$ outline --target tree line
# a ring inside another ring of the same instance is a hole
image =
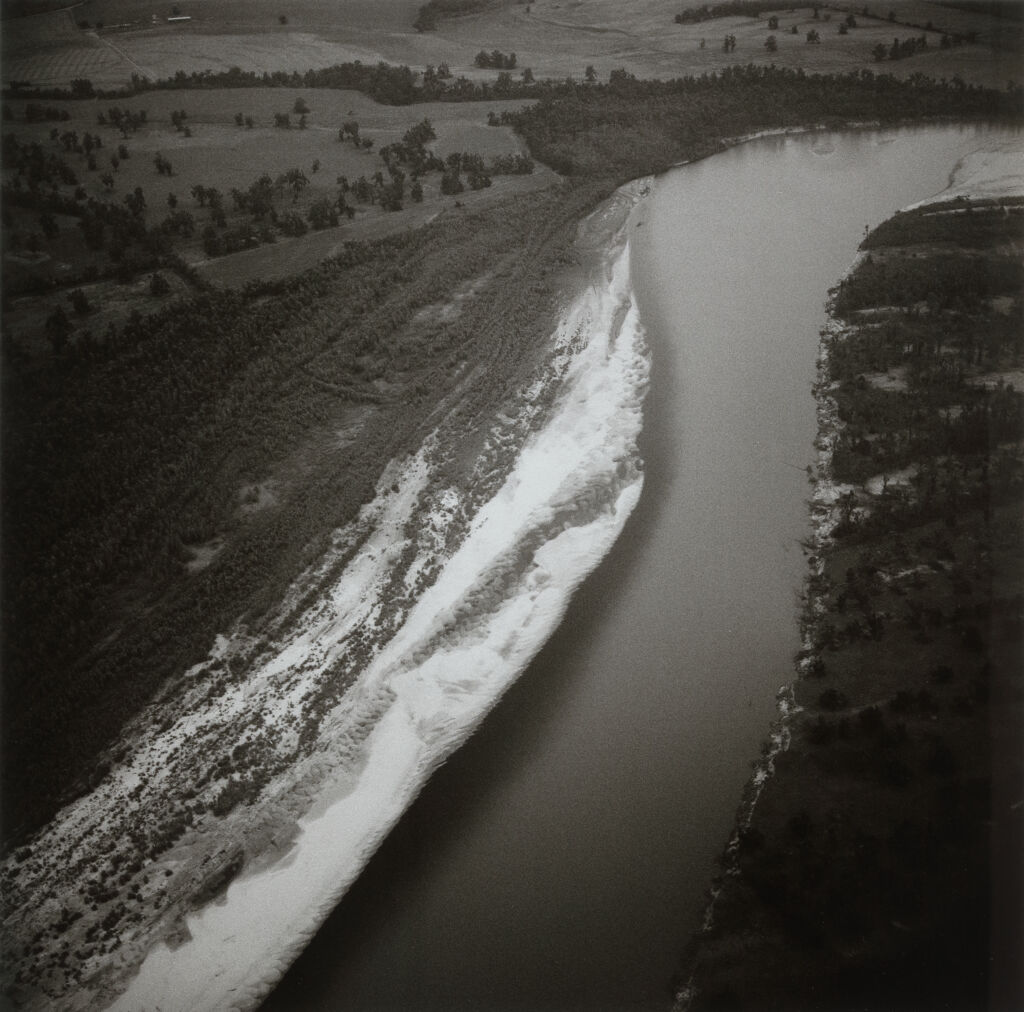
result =
[[[431,0],[426,4],[420,7],[413,25],[418,32],[435,31],[443,18],[447,16],[455,16],[485,9],[487,5],[486,0]]]
[[[623,180],[664,170],[682,160],[705,156],[719,149],[725,138],[744,135],[758,129],[815,123],[835,126],[868,119],[885,123],[921,119],[998,119],[1020,121],[1024,113],[1020,86],[998,90],[969,85],[959,79],[937,82],[917,73],[905,79],[864,69],[843,74],[809,74],[802,70],[748,65],[727,68],[719,72],[664,81],[639,80],[624,70],[612,71],[607,84],[566,84],[533,104],[503,118],[525,139],[534,158],[565,175]],[[635,115],[639,103],[644,107],[643,118]]]

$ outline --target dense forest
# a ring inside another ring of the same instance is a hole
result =
[[[703,157],[719,149],[723,140],[764,129],[811,124],[833,126],[866,121],[888,123],[945,118],[965,119],[1019,117],[1024,107],[1020,88],[1000,92],[968,86],[958,81],[940,83],[916,76],[906,80],[865,70],[836,75],[812,75],[784,68],[748,66],[730,68],[718,74],[660,82],[639,80],[624,71],[613,71],[607,84],[592,86],[564,86],[558,93],[542,96],[536,104],[508,117],[526,140],[534,157],[567,176],[628,178],[661,171],[682,160]]]
[[[694,942],[683,971],[680,1008],[970,1010],[1021,1008],[1019,961],[1024,903],[1019,857],[1022,837],[1022,596],[1024,589],[1024,397],[1018,385],[1024,350],[1019,251],[1024,234],[1024,200],[958,200],[898,214],[865,237],[861,261],[832,293],[833,327],[823,332],[818,385],[821,461],[814,477],[816,530],[809,554],[799,672],[774,748],[761,763],[775,772],[741,810],[706,929]]]

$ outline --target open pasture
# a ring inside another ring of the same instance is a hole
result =
[[[143,186],[150,209],[166,204],[168,192],[184,198],[194,185],[214,186],[226,193],[233,187],[244,188],[262,173],[276,174],[298,166],[310,177],[310,189],[336,190],[336,176],[370,176],[384,166],[376,152],[382,146],[398,141],[409,128],[427,117],[438,135],[431,146],[441,158],[454,151],[469,151],[486,157],[525,152],[524,146],[509,127],[487,127],[487,113],[519,108],[525,103],[513,100],[478,103],[431,103],[400,107],[383,106],[355,91],[272,88],[165,91],[150,92],[124,101],[97,100],[47,103],[69,111],[71,119],[59,123],[59,129],[98,134],[103,140],[96,172],[87,172],[84,156],[69,156],[88,191],[97,196],[104,192],[98,176],[109,169],[109,159],[124,142],[131,156],[120,161],[115,180],[117,193]],[[126,139],[113,126],[98,126],[98,116],[114,106],[147,113],[147,124]],[[25,103],[12,102],[19,137],[49,143],[51,123],[21,124]],[[369,152],[337,139],[341,124],[355,119],[362,135],[375,141]],[[173,128],[171,114],[182,110],[186,113],[190,138]],[[160,153],[170,161],[174,175],[159,176],[153,160]],[[308,106],[307,127],[300,130],[295,105],[300,100]],[[286,129],[273,126],[275,113],[288,113],[293,127]],[[235,117],[239,113],[254,120],[253,129],[236,126]]]
[[[539,167],[532,175],[495,177],[491,187],[477,191],[467,190],[456,197],[442,195],[435,177],[424,183],[424,200],[422,204],[406,203],[403,210],[395,213],[383,213],[373,209],[358,210],[355,219],[338,227],[310,233],[299,239],[279,239],[276,243],[197,263],[196,268],[204,279],[224,287],[237,288],[253,280],[274,281],[311,269],[323,260],[339,254],[347,240],[377,240],[393,234],[414,229],[428,222],[451,216],[465,215],[492,205],[511,195],[529,192],[549,186],[559,178],[549,169]]]
[[[716,71],[737,64],[792,66],[823,73],[867,68],[905,76],[919,72],[939,78],[958,75],[974,83],[1004,87],[1008,79],[1021,79],[1021,53],[1012,46],[1019,24],[978,12],[967,13],[920,0],[903,7],[897,2],[873,5],[877,16],[857,15],[857,27],[839,34],[846,12],[823,6],[816,21],[811,6],[764,8],[759,17],[730,17],[694,24],[674,24],[675,14],[693,4],[683,0],[652,0],[644,4],[623,4],[610,0],[536,0],[527,6],[514,4],[503,9],[444,22],[440,29],[460,52],[496,48],[516,52],[518,66],[530,66],[538,78],[582,77],[587,65],[592,65],[601,81],[614,69],[623,68],[639,77],[668,78]],[[873,51],[879,43],[890,46],[894,38],[919,37],[923,31],[898,22],[933,23],[926,51],[904,60],[876,62]],[[945,50],[939,48],[943,32],[978,32],[979,43]],[[736,48],[727,53],[722,45],[726,35],[736,36]],[[808,44],[806,34],[816,28],[822,41]],[[770,53],[765,44],[769,35],[775,35],[777,50]],[[768,19],[773,13],[779,17],[779,29],[769,30]],[[889,9],[895,10],[896,24],[888,21]]]
[[[811,6],[765,8],[758,17],[734,17],[678,26],[673,20],[687,0],[661,0],[624,4],[608,0],[537,0],[531,3],[505,3],[483,13],[443,20],[437,32],[416,33],[411,27],[418,5],[417,0],[343,0],[329,4],[305,0],[272,3],[268,0],[185,0],[176,6],[191,21],[169,24],[170,4],[143,4],[133,0],[91,0],[71,11],[5,21],[4,43],[5,77],[65,87],[73,77],[87,77],[100,87],[122,86],[135,74],[157,79],[205,70],[302,71],[348,61],[404,63],[416,69],[446,61],[454,72],[475,79],[492,79],[495,72],[476,69],[473,58],[482,49],[517,53],[517,68],[530,67],[537,78],[581,78],[590,65],[603,81],[617,67],[641,77],[667,78],[715,71],[736,64],[800,66],[810,71],[829,72],[870,68],[905,76],[917,73],[1000,87],[1021,77],[1021,23],[979,11],[963,11],[923,0],[882,2],[857,15],[857,26],[840,35],[845,9],[822,7],[816,20]],[[876,62],[873,49],[924,33],[928,49],[905,60]],[[940,48],[942,33],[976,33],[978,42],[949,49]],[[727,53],[722,45],[725,35],[735,36],[736,47]],[[768,30],[768,16],[779,16],[779,29]],[[819,44],[806,42],[810,30],[820,32]],[[777,50],[765,48],[768,35],[775,35]],[[910,26],[933,24],[930,31]]]
[[[67,10],[5,20],[0,38],[4,86],[13,81],[23,81],[39,87],[68,87],[73,79],[84,77],[92,80],[97,86],[112,87],[123,86],[130,77],[132,67],[117,50],[93,33],[85,32],[77,27],[73,11]]]
[[[173,7],[210,33],[233,32],[247,33],[265,31],[276,33],[281,28],[303,31],[323,31],[341,28],[353,31],[410,31],[421,0],[268,0],[155,0],[149,3],[138,0],[87,0],[75,10],[76,18],[110,25],[127,22],[151,21],[153,14],[162,20],[171,15]],[[284,26],[280,20],[282,16],[287,19]]]
[[[137,0],[89,0],[72,9],[5,20],[3,38],[4,81],[21,80],[43,87],[67,87],[74,77],[87,77],[98,87],[114,89],[126,85],[134,73],[156,79],[171,76],[178,70],[228,69],[234,65],[247,70],[304,70],[358,59],[368,63],[395,57],[377,44],[411,28],[419,3],[408,0],[340,0],[327,4],[310,0],[244,0],[142,3]],[[171,24],[166,21],[175,7],[192,21]]]
[[[179,253],[217,283],[240,284],[255,277],[278,278],[313,266],[349,239],[373,238],[419,225],[459,202],[465,207],[549,185],[559,177],[541,165],[529,176],[495,177],[489,190],[444,196],[436,172],[423,179],[423,203],[415,204],[407,195],[403,211],[387,213],[374,205],[355,204],[355,218],[336,227],[211,260],[204,251],[201,236],[211,217],[192,195],[193,187],[217,188],[222,194],[229,227],[248,219],[235,211],[230,190],[245,190],[261,175],[277,176],[299,168],[309,182],[294,201],[288,195],[278,199],[278,211],[305,214],[315,201],[338,198],[338,176],[371,178],[385,167],[377,151],[384,145],[399,141],[407,130],[427,117],[438,136],[429,146],[442,158],[453,152],[471,152],[485,157],[527,152],[510,127],[487,127],[487,113],[519,108],[523,102],[435,103],[401,107],[382,106],[355,91],[270,88],[163,91],[149,92],[129,100],[64,101],[47,103],[70,113],[67,121],[25,124],[23,102],[10,102],[15,119],[6,126],[22,141],[36,141],[49,150],[63,150],[49,137],[53,128],[101,137],[103,146],[95,153],[97,169],[89,171],[86,155],[62,152],[89,197],[118,202],[139,187],[145,196],[147,223],[158,224],[177,206],[195,217],[196,234],[175,244]],[[17,269],[60,279],[59,264],[84,264],[90,256],[82,244],[68,246],[68,234],[78,235],[74,219],[60,219],[61,237],[41,245],[49,259],[35,266],[17,263]],[[126,138],[114,126],[97,123],[115,107],[147,114],[147,123]],[[342,123],[355,120],[362,136],[375,142],[369,151],[337,138]],[[39,231],[35,216],[18,211],[15,230],[24,232]],[[171,124],[172,113],[187,112],[188,138]],[[160,175],[154,161],[160,155],[170,163],[173,175]],[[274,115],[287,112],[292,128],[274,127]],[[111,161],[123,143],[129,154],[113,171]],[[298,103],[309,109],[306,128],[299,129]],[[236,125],[237,114],[253,119],[252,129]],[[41,321],[32,316],[24,321],[30,331]],[[107,173],[114,179],[112,191],[100,179]]]

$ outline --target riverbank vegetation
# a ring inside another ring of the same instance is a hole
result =
[[[414,334],[410,321],[420,306],[447,299],[470,279],[508,264],[502,285],[524,302],[514,315],[537,325],[544,268],[526,266],[550,235],[625,180],[711,153],[739,134],[800,124],[1020,116],[1021,94],[865,73],[821,77],[783,70],[739,66],[722,74],[657,83],[615,71],[606,84],[542,83],[534,105],[496,117],[517,130],[534,158],[566,175],[567,185],[531,197],[497,197],[494,209],[442,218],[428,228],[367,244],[351,243],[325,267],[283,286],[253,284],[234,292],[210,292],[177,253],[200,243],[213,256],[269,239],[327,225],[363,199],[390,198],[397,178],[424,168],[430,124],[416,115],[405,124],[405,139],[368,153],[344,141],[366,134],[354,122],[335,127],[345,157],[372,161],[381,168],[338,183],[334,200],[318,210],[316,167],[269,175],[232,189],[215,179],[180,196],[156,225],[151,185],[176,186],[183,153],[168,155],[172,175],[149,168],[154,182],[126,193],[80,192],[97,144],[65,130],[28,145],[5,139],[5,192],[11,199],[4,237],[35,234],[37,250],[84,263],[67,276],[45,274],[47,316],[38,320],[50,349],[27,356],[5,321],[4,461],[6,742],[5,831],[13,836],[43,822],[158,683],[240,613],[254,613],[296,573],[322,531],[358,508],[386,460],[410,439],[419,418],[449,390],[466,333]],[[374,432],[328,483],[310,473],[287,505],[241,527],[232,505],[239,488],[253,486],[297,457],[354,404],[370,405]],[[526,159],[484,162],[471,154],[445,166],[448,197],[485,185],[495,170],[525,171]],[[127,172],[136,135],[119,104],[121,139],[113,137],[107,108],[100,151]],[[407,68],[378,68],[372,80],[340,70],[337,85],[377,92],[373,80],[407,82],[415,99],[428,97]],[[288,95],[288,107],[320,113],[322,90]],[[30,284],[36,268],[30,254],[10,274],[13,284]],[[180,576],[196,553],[213,562],[183,584]],[[184,97],[168,92],[160,99],[183,121]],[[243,113],[226,126],[235,142],[249,133]],[[482,354],[497,317],[470,344]],[[82,283],[108,277],[125,288],[94,289]],[[398,404],[424,405],[394,424]],[[180,80],[205,89],[207,75]],[[235,530],[216,554],[207,547]],[[247,108],[243,88],[231,110]],[[565,256],[564,236],[549,257]]]
[[[83,771],[167,677],[205,654],[213,637],[245,614],[254,623],[330,535],[367,501],[387,460],[417,447],[425,420],[457,387],[467,419],[528,367],[552,313],[549,273],[567,255],[573,223],[593,199],[585,193],[516,199],[481,213],[448,218],[409,235],[347,246],[342,254],[293,281],[189,294],[152,314],[137,314],[96,343],[71,342],[43,366],[14,359],[3,373],[5,594],[5,829],[10,837],[45,821],[73,784],[84,787]],[[476,299],[461,298],[462,312],[439,316],[430,308],[469,282],[477,282]],[[270,481],[276,492],[249,509],[245,493]],[[462,372],[470,362],[491,364],[468,385]],[[210,564],[189,567],[197,556]],[[480,283],[481,264],[491,280]]]
[[[780,727],[789,747],[771,758],[775,774],[741,812],[707,927],[687,954],[680,1009],[1019,1008],[1022,887],[1018,854],[1022,837],[1022,593],[1024,589],[1024,352],[1019,248],[1024,235],[1024,199],[960,199],[900,213],[866,236],[858,264],[833,292],[834,326],[823,333],[818,396],[822,458],[814,483],[815,537],[810,552],[795,707]]]
[[[535,105],[507,117],[527,142],[534,158],[569,176],[626,179],[662,171],[676,163],[705,156],[721,148],[724,140],[758,131],[816,124],[828,127],[867,121],[885,124],[951,117],[961,119],[1019,117],[1023,95],[1017,87],[1001,93],[957,83],[916,79],[906,80],[865,71],[848,74],[808,75],[801,71],[751,66],[737,66],[714,75],[668,81],[642,81],[623,71],[613,71],[606,85],[567,88],[553,95],[542,95]]]

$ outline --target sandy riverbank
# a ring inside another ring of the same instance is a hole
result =
[[[266,993],[357,875],[374,850],[440,762],[470,734],[559,623],[572,591],[612,545],[639,496],[642,480],[636,446],[647,373],[646,348],[631,294],[628,245],[620,217],[641,193],[636,187],[593,227],[618,230],[600,275],[567,309],[554,335],[554,353],[564,359],[560,391],[546,424],[529,439],[496,495],[479,510],[462,545],[443,565],[436,582],[419,597],[396,634],[360,677],[334,719],[340,733],[352,709],[382,713],[363,742],[358,764],[347,764],[318,788],[313,811],[299,820],[300,831],[288,853],[273,865],[235,879],[222,898],[187,917],[188,940],[174,947],[159,943],[112,1008],[251,1008]],[[412,501],[425,482],[423,458],[417,458],[397,480],[396,501]],[[277,666],[300,663],[293,641],[288,658],[278,657]]]

